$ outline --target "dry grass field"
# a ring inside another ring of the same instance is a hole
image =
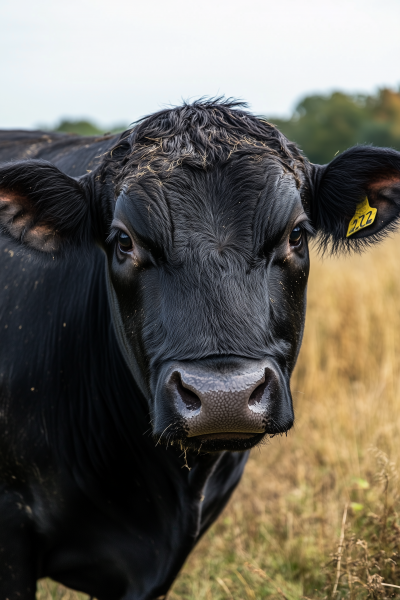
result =
[[[363,255],[337,259],[327,258],[322,261],[313,254],[305,338],[292,383],[297,423],[287,437],[277,437],[252,452],[243,480],[226,510],[192,554],[169,595],[169,600],[237,600],[270,598],[293,600],[299,598],[379,598],[400,597],[400,529],[396,512],[400,507],[397,466],[400,472],[400,239],[399,235]],[[50,582],[41,582],[37,597],[41,600],[83,600],[86,596],[73,593]]]

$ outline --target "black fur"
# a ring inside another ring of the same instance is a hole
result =
[[[249,448],[266,436],[287,431],[293,422],[289,382],[302,341],[309,262],[306,237],[316,234],[323,249],[359,249],[395,228],[399,213],[399,152],[355,147],[324,166],[312,165],[274,126],[249,114],[240,103],[215,101],[199,101],[147,117],[119,136],[89,139],[36,132],[0,132],[0,220],[3,234],[0,243],[0,557],[0,595],[11,600],[33,600],[36,578],[48,576],[103,600],[152,600],[166,594],[189,552],[224,507],[241,476]],[[165,392],[164,377],[173,361],[226,365],[233,359],[272,360],[280,379],[281,396],[274,398],[264,433],[245,439],[205,441],[189,438]],[[347,226],[359,201],[366,195],[379,212],[375,224],[346,240]],[[117,248],[121,227],[134,240],[131,255]],[[300,222],[303,239],[296,248],[288,243],[292,229]]]

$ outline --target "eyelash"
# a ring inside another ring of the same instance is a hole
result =
[[[106,240],[106,244],[112,244],[116,239],[118,235],[121,230],[115,227],[111,227],[110,232]]]
[[[296,225],[302,228],[303,232],[307,233],[309,237],[314,237],[316,234],[314,227],[311,225],[310,221],[306,220],[305,220]]]

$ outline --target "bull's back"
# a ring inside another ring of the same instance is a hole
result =
[[[77,177],[85,174],[97,166],[106,152],[114,145],[119,136],[109,135],[97,137],[83,137],[75,135],[54,132],[11,130],[0,130],[0,163],[30,159],[39,159],[46,160],[54,164],[64,172]]]

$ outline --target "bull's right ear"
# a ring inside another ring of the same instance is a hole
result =
[[[311,165],[310,172],[311,200],[310,212],[313,225],[319,236],[319,241],[323,248],[330,247],[333,251],[344,250],[362,250],[367,246],[383,239],[387,233],[395,230],[400,222],[400,154],[397,150],[367,146],[359,146],[348,149],[325,166]]]
[[[42,253],[61,253],[72,246],[87,246],[92,243],[93,238],[92,223],[93,219],[90,210],[90,186],[86,180],[90,176],[85,176],[79,180],[69,177],[52,164],[44,161],[30,160],[12,163],[8,163],[0,167],[0,232],[17,242]]]

